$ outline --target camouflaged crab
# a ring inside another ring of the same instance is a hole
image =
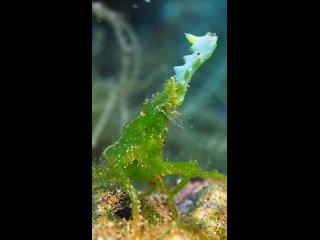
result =
[[[193,75],[200,66],[210,58],[216,47],[218,37],[214,33],[208,33],[200,37],[189,34],[184,34],[191,45],[190,50],[192,54],[183,57],[185,64],[181,66],[174,67],[175,75],[169,78],[164,85],[163,90],[153,95],[151,99],[146,99],[144,103],[143,109],[138,116],[126,125],[118,141],[104,150],[103,155],[107,162],[107,167],[93,166],[93,182],[105,181],[115,179],[119,181],[131,199],[133,219],[137,217],[139,205],[136,191],[132,184],[132,181],[139,181],[151,183],[150,193],[157,188],[168,196],[167,203],[174,219],[178,216],[173,200],[173,196],[182,189],[187,182],[193,177],[214,178],[226,181],[226,177],[216,171],[202,171],[199,166],[196,160],[187,162],[169,162],[164,160],[163,155],[163,146],[168,130],[169,120],[176,116],[183,101]],[[177,175],[182,176],[182,179],[172,191],[165,183],[163,178],[169,175]]]

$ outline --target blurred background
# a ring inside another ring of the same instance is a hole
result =
[[[167,143],[164,150],[165,157],[171,161],[181,161],[198,160],[199,164],[203,169],[210,170],[216,169],[225,174],[227,173],[227,51],[227,19],[226,0],[134,0],[130,1],[106,0],[104,1],[93,1],[92,10],[92,107],[92,162],[97,163],[102,162],[101,154],[104,149],[118,139],[124,125],[140,113],[144,99],[159,91],[167,78],[174,75],[173,67],[183,65],[183,56],[189,54],[189,45],[184,36],[185,32],[200,36],[209,31],[214,32],[218,35],[218,46],[212,58],[194,75],[183,105],[180,109],[181,115],[170,123]]]

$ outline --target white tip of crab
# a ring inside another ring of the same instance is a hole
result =
[[[185,33],[185,35],[190,44],[194,44],[195,40],[196,35],[195,37],[194,35],[187,33]]]

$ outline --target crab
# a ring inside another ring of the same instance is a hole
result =
[[[107,167],[93,166],[93,181],[108,181],[115,179],[119,182],[125,191],[130,196],[132,211],[132,218],[134,219],[138,217],[139,203],[137,192],[131,182],[135,181],[145,182],[149,183],[149,189],[146,194],[150,194],[156,189],[158,189],[168,196],[167,203],[173,219],[177,219],[178,215],[173,199],[174,195],[180,191],[188,182],[193,177],[212,178],[221,180],[226,182],[226,176],[216,171],[202,171],[199,166],[196,160],[191,161],[171,162],[164,160],[163,153],[163,148],[168,130],[169,121],[178,114],[178,110],[183,101],[190,82],[193,75],[200,66],[210,58],[217,45],[217,35],[208,33],[203,36],[199,37],[189,34],[185,34],[190,44],[192,44],[190,49],[193,54],[184,56],[185,64],[174,68],[176,74],[167,80],[162,91],[153,95],[151,99],[146,99],[144,103],[143,109],[138,116],[126,125],[118,141],[105,149],[103,156],[107,163]],[[164,180],[167,175],[177,175],[183,178],[172,190],[168,187]]]

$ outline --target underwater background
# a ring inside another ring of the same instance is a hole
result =
[[[180,109],[181,115],[171,121],[164,154],[169,161],[182,161],[197,160],[202,169],[209,170],[216,169],[223,174],[227,174],[227,47],[227,0],[155,0],[113,1],[99,1],[106,7],[102,18],[101,13],[93,11],[92,18],[92,107],[92,161],[96,163],[103,160],[101,156],[103,150],[117,140],[125,124],[140,113],[144,99],[161,90],[164,81],[174,74],[173,67],[183,64],[182,56],[189,54],[190,46],[185,38],[183,33],[190,33],[197,36],[204,35],[207,31],[214,32],[218,35],[218,46],[213,56],[194,76],[184,102]]]

